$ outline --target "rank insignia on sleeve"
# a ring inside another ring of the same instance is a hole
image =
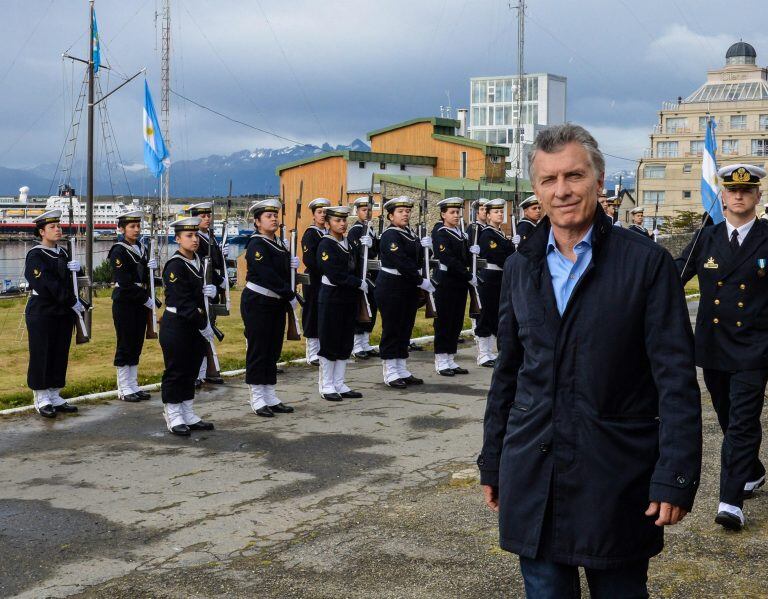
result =
[[[116,267],[119,268],[122,266],[122,263],[120,259],[116,259],[115,262]]]
[[[256,251],[254,254],[254,258],[257,262],[258,261],[262,260],[263,256],[260,252]]]
[[[329,258],[329,256],[327,252],[323,251],[321,255],[321,259],[326,262]]]
[[[719,266],[715,261],[714,257],[710,257],[705,263],[703,267],[707,269],[717,269],[720,267]]]
[[[397,243],[393,242],[390,245],[390,250],[393,251],[397,251],[398,249]]]
[[[41,276],[41,272],[39,269],[35,268],[34,270],[33,268],[33,274],[35,278],[39,278]]]
[[[169,282],[174,283],[177,279],[176,273],[172,272],[169,274]]]
[[[308,251],[308,249],[306,245],[304,243],[302,246],[303,251],[306,252]]]
[[[443,244],[439,244],[439,250],[440,252],[444,252],[445,250],[445,246]]]
[[[497,243],[494,241],[490,241],[489,246],[491,249],[495,249],[497,247]]]

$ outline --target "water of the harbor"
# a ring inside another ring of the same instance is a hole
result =
[[[18,287],[20,283],[24,281],[24,262],[26,254],[38,242],[32,241],[0,241],[0,292],[12,287]],[[95,241],[93,247],[94,268],[106,260],[110,249],[115,241]],[[245,249],[244,243],[230,244],[230,258],[234,258]],[[77,247],[78,253],[77,259],[84,264],[85,260],[84,247],[83,243],[79,242]],[[168,253],[169,257],[176,249],[176,244],[168,243]]]

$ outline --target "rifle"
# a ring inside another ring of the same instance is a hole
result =
[[[77,312],[77,317],[75,322],[76,342],[77,345],[83,344],[89,342],[90,338],[86,323],[82,312]],[[67,243],[67,248],[70,260],[74,260],[76,251],[76,234],[74,230],[72,197],[70,195],[69,202],[69,223],[70,233]],[[90,310],[91,306],[79,296],[79,288],[77,272],[71,272],[73,288],[75,298],[81,302],[86,310]]]
[[[419,224],[418,226],[420,239],[427,236],[427,180],[425,176],[425,184],[423,193],[420,199],[419,208]],[[433,293],[421,289],[420,292],[421,298],[425,303],[425,318],[436,318],[437,314],[436,306]],[[429,272],[429,248],[423,247],[423,257],[424,261],[422,275],[426,279],[430,279]]]
[[[289,305],[287,311],[287,326],[286,339],[294,341],[300,340],[302,333],[300,322],[295,310]],[[303,179],[300,183],[299,197],[297,201],[294,227],[291,231],[290,246],[290,255],[293,260],[297,255],[297,244],[298,224],[300,219],[303,191]],[[291,287],[292,291],[296,294],[296,269],[290,268]],[[283,204],[283,219],[285,214],[285,207]],[[301,302],[300,296],[296,295],[297,299]]]
[[[360,297],[357,321],[361,323],[370,323],[372,319],[372,313],[367,293],[361,290]],[[364,227],[367,235],[372,236],[371,220],[373,205],[373,190],[375,173],[372,173],[370,190],[368,198],[368,211]],[[368,265],[368,258],[369,250],[368,246],[363,247],[362,267],[361,280],[367,281]]]
[[[221,256],[223,269],[222,270],[224,289],[224,304],[217,303],[212,305],[212,309],[215,315],[226,316],[230,316],[231,304],[229,277],[227,259],[223,253],[223,247],[227,244],[228,238],[228,220],[231,207],[232,189],[232,181],[230,178],[229,185],[229,194],[227,200],[227,204],[224,221],[222,223],[222,241],[219,249]],[[213,217],[212,213],[212,226],[210,230],[210,246],[212,246],[215,240],[215,234]]]
[[[210,340],[207,345],[207,368],[206,373],[208,377],[220,377],[220,367],[214,341]],[[211,257],[211,253],[213,241],[213,227],[209,228],[209,240],[207,256],[203,260],[203,285],[212,284],[212,278],[213,270]],[[207,319],[216,338],[220,343],[224,338],[224,333],[217,328],[212,317],[212,311],[208,297],[204,295],[204,303]],[[213,224],[213,212],[210,219]]]
[[[281,194],[280,198],[281,204],[281,221],[279,226],[280,234],[280,238],[285,248],[286,245],[285,230],[286,207],[285,200],[285,187],[286,186],[282,185],[281,190]]]
[[[155,278],[155,269],[149,269],[149,278],[150,298],[153,304],[152,309],[147,312],[147,324],[145,336],[146,339],[154,339],[158,338],[158,326],[157,315],[158,301],[156,297]],[[155,211],[153,207],[151,216],[150,227],[150,236],[149,259],[155,258],[156,254],[156,246]]]
[[[470,296],[470,308],[469,310],[471,318],[477,318],[482,310],[482,306],[478,290],[476,285],[471,285],[469,290]],[[476,279],[477,265],[476,255],[472,253],[472,275]],[[460,223],[462,235],[464,235],[465,231],[464,209],[462,206],[461,211]],[[477,245],[478,232],[479,228],[475,219],[474,224],[473,245]]]
[[[343,205],[344,190],[343,183],[340,187],[340,192],[338,205],[341,206]]]

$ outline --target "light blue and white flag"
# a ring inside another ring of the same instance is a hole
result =
[[[145,103],[143,115],[144,155],[145,164],[155,177],[159,177],[164,171],[168,162],[168,152],[164,142],[148,85],[145,79]]]
[[[98,30],[95,12],[93,9],[92,14],[92,21],[93,43],[93,51],[91,59],[92,59],[94,73],[98,72],[100,65],[100,46]]]
[[[721,202],[719,195],[719,185],[717,173],[718,170],[715,156],[717,147],[715,133],[716,124],[713,118],[708,117],[706,135],[702,163],[701,196],[704,210],[709,213],[714,224],[718,224],[724,220]]]

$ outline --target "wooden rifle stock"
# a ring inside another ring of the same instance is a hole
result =
[[[155,269],[149,269],[149,277],[150,297],[153,305],[151,309],[147,311],[147,323],[145,339],[158,339],[157,304],[155,282]],[[150,243],[149,256],[150,260],[154,258],[156,254],[156,243],[154,225],[154,214],[153,212],[151,229],[152,228]]]
[[[469,312],[471,318],[479,318],[482,309],[482,305],[479,294],[478,289],[476,285],[470,285],[469,291],[470,299],[470,305]],[[478,237],[479,227],[475,217],[473,220],[474,227],[472,245],[476,245]],[[477,275],[477,264],[476,255],[472,253],[472,276],[476,281]],[[462,208],[461,221],[461,229],[463,235],[465,230],[464,214]]]
[[[300,340],[302,333],[298,316],[292,306],[289,304],[286,311],[287,320],[286,339],[292,341]],[[303,190],[303,181],[301,181],[295,216],[294,227],[291,231],[290,248],[290,252],[291,260],[297,257],[297,246],[298,224],[300,219]],[[291,288],[296,294],[296,269],[290,267],[290,280]],[[285,214],[283,205],[283,219]]]
[[[88,343],[90,341],[90,337],[84,317],[84,312],[76,312],[75,326],[76,340],[77,345]],[[73,232],[73,212],[72,199],[70,196],[69,205],[69,215],[70,235],[67,242],[67,247],[70,260],[74,260],[76,252],[76,233]],[[74,296],[85,308],[86,311],[90,309],[90,305],[85,301],[80,298],[77,272],[71,272]]]
[[[419,210],[419,237],[422,238],[426,236],[428,227],[427,222],[426,208],[427,202],[427,182],[425,177],[425,186],[423,194],[420,201]],[[421,300],[425,305],[425,317],[431,319],[437,318],[437,311],[433,293],[423,290],[420,290]],[[428,280],[430,279],[429,268],[429,248],[423,247],[423,260],[424,260],[422,276]]]

